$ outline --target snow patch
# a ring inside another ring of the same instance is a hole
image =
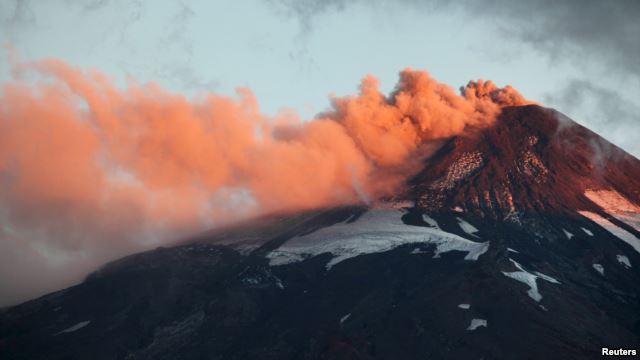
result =
[[[456,250],[466,252],[465,260],[477,260],[479,256],[485,253],[489,247],[489,241],[480,243],[471,241],[454,234],[448,233],[438,228],[408,225],[403,223],[401,219],[404,211],[391,209],[370,209],[355,221],[348,224],[342,223],[320,229],[312,233],[290,239],[278,248],[267,254],[270,265],[276,266],[298,262],[322,254],[330,254],[334,256],[326,265],[327,269],[347,259],[366,254],[386,252],[402,245],[416,243],[434,244],[436,248],[434,257],[438,257],[443,253]]]
[[[587,229],[583,227],[580,228],[588,235],[591,236],[595,235],[592,232]]]
[[[247,268],[239,274],[240,280],[243,284],[251,287],[256,286],[265,286],[274,285],[280,289],[284,289],[285,287],[281,279],[276,276],[268,269],[265,271],[257,271],[251,268]]]
[[[479,236],[475,235],[479,230],[469,223],[459,217],[456,217],[456,218],[461,229],[468,234],[474,236],[474,237],[478,237]]]
[[[511,252],[515,253],[519,253],[520,252],[516,250],[511,248],[507,248],[508,251]]]
[[[501,272],[506,276],[523,283],[529,286],[527,293],[532,299],[538,302],[542,299],[542,295],[539,292],[537,284],[537,279],[539,278],[552,283],[556,284],[560,284],[559,281],[547,275],[538,272],[530,273],[523,269],[521,265],[513,259],[509,259],[516,267],[520,271],[510,272]]]
[[[436,229],[440,229],[440,228],[436,220],[432,218],[425,214],[423,214],[422,217],[425,222],[426,223],[430,226],[436,228]]]
[[[458,250],[458,251],[469,252],[463,259],[475,261],[489,249],[489,241],[479,243],[467,240],[463,238],[453,235],[457,237],[457,241],[452,241],[445,239],[438,239],[434,242],[437,245],[434,258],[439,258],[442,253]],[[443,233],[450,236],[454,234],[447,233]],[[459,240],[465,240],[463,242]]]
[[[470,304],[468,304],[462,303],[464,304],[460,304],[459,303],[458,308],[466,310],[470,309]]]
[[[592,265],[595,270],[603,276],[604,276],[604,267],[600,264],[595,263]]]
[[[244,278],[240,281],[244,284],[251,285],[256,285],[260,283],[260,280],[256,278],[252,277],[247,277],[245,278]]]
[[[276,286],[280,289],[284,289],[285,287],[282,282],[279,278],[274,276],[274,278],[276,282]]]
[[[471,331],[475,330],[480,327],[487,327],[487,320],[483,319],[473,318],[475,319],[472,319],[470,324],[467,329],[467,330]]]
[[[340,323],[341,324],[343,324],[351,315],[351,313],[349,313],[347,314],[342,317],[341,316]]]
[[[579,211],[580,214],[591,220],[599,225],[612,234],[630,245],[637,251],[640,253],[640,240],[635,236],[624,229],[620,228],[598,214],[586,211]]]
[[[585,190],[585,196],[605,210],[608,213],[617,219],[631,226],[638,231],[640,231],[640,207],[630,202],[629,200],[619,193],[613,190]]]
[[[628,257],[624,255],[616,255],[616,257],[619,263],[623,265],[627,268],[631,268],[632,266]]]
[[[568,239],[570,239],[575,235],[573,234],[572,233],[568,231],[563,228],[564,229],[562,229],[565,235]]]
[[[560,284],[560,282],[556,279],[552,277],[536,271],[536,272],[533,273],[540,278],[542,278],[542,279],[555,284]]]
[[[54,335],[56,335],[66,333],[74,332],[83,328],[90,324],[91,321],[89,320],[87,321],[80,322],[68,328],[61,331]]]

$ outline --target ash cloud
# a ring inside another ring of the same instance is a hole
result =
[[[305,123],[293,112],[270,117],[261,113],[257,99],[249,89],[239,89],[237,98],[208,93],[192,99],[167,91],[156,84],[131,83],[125,88],[119,88],[101,72],[76,68],[56,59],[29,63],[13,63],[14,79],[0,89],[0,247],[8,251],[0,251],[0,303],[6,303],[68,284],[102,262],[134,251],[175,241],[179,237],[255,214],[367,202],[396,193],[406,178],[419,169],[414,162],[432,152],[434,142],[456,135],[463,135],[492,123],[503,106],[528,103],[513,87],[500,88],[489,81],[470,82],[459,94],[447,85],[439,83],[423,71],[404,70],[392,95],[381,94],[376,77],[368,76],[362,81],[359,94],[332,99],[330,110]]]

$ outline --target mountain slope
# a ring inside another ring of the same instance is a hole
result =
[[[431,198],[446,197],[448,205],[455,204],[476,214],[505,219],[515,211],[527,213],[551,213],[567,215],[574,214],[576,209],[597,210],[584,194],[586,189],[608,189],[616,191],[634,203],[640,203],[640,161],[592,132],[553,110],[531,105],[505,108],[496,125],[479,133],[475,138],[455,138],[442,148],[413,182],[419,206],[429,209],[441,204]]]
[[[0,317],[0,357],[15,359],[384,359],[465,358],[504,359],[580,359],[600,357],[600,348],[634,348],[640,340],[640,161],[554,111],[535,106],[506,108],[494,126],[480,131],[473,137],[455,137],[445,144],[393,203],[324,209],[297,214],[268,216],[211,232],[176,247],[158,249],[119,260],[90,275],[82,284],[3,311]]]

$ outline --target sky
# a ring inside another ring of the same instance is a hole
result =
[[[154,83],[171,94],[181,94],[195,103],[210,94],[237,99],[237,88],[249,88],[261,115],[279,119],[292,116],[305,124],[318,114],[332,110],[331,99],[357,93],[362,80],[371,74],[378,79],[382,94],[389,94],[397,84],[400,72],[408,68],[427,71],[433,78],[456,89],[472,80],[489,79],[501,87],[509,84],[530,100],[559,110],[634,155],[640,157],[640,145],[633,135],[640,133],[640,35],[640,4],[636,1],[558,1],[544,0],[521,2],[502,0],[460,1],[454,5],[438,0],[361,0],[240,0],[236,1],[116,0],[0,0],[0,84],[27,81],[16,74],[15,65],[55,58],[74,69],[97,70],[115,82],[115,88],[125,89],[130,84]],[[74,283],[102,262],[159,243],[154,240],[158,231],[175,237],[184,232],[155,225],[132,233],[150,239],[142,244],[117,247],[117,251],[96,250],[84,242],[48,242],[52,221],[20,224],[38,224],[29,235],[14,236],[19,226],[12,219],[15,208],[6,204],[0,204],[0,249],[6,259],[0,269],[0,305],[10,304]],[[61,224],[57,238],[121,236],[120,233],[69,230]],[[231,191],[221,201],[242,203],[245,196]],[[115,226],[99,222],[96,227]],[[365,154],[368,159],[380,154]]]

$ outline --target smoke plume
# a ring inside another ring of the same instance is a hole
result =
[[[382,94],[373,75],[363,79],[358,95],[332,99],[330,109],[308,122],[289,112],[270,117],[261,113],[252,91],[240,88],[236,97],[208,94],[192,99],[165,90],[156,84],[138,84],[133,81],[121,89],[102,73],[74,68],[56,59],[13,65],[14,80],[3,85],[0,95],[0,265],[0,303],[7,303],[66,285],[103,261],[203,229],[256,214],[371,201],[396,192],[405,178],[417,170],[415,161],[426,156],[433,142],[489,125],[504,106],[527,103],[512,87],[499,88],[489,81],[471,82],[458,93],[448,86],[435,81],[425,71],[403,70],[394,92],[388,96]]]

